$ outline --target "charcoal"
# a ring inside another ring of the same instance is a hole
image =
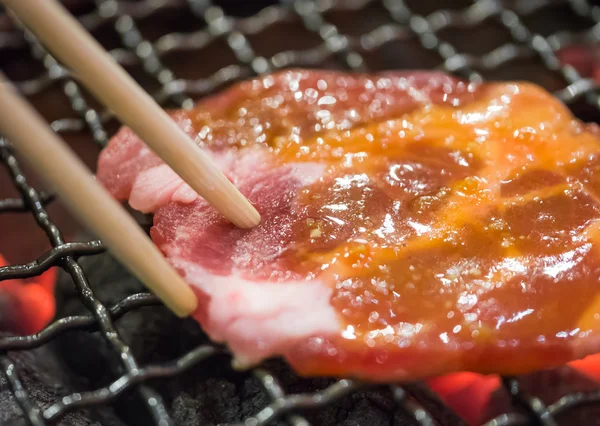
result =
[[[9,352],[6,357],[14,365],[19,378],[23,386],[29,393],[31,401],[43,410],[64,396],[74,392],[82,386],[62,364],[55,351],[47,344],[39,348],[27,351]],[[110,407],[99,411],[89,410],[66,415],[55,425],[62,426],[125,426],[115,415]],[[0,378],[0,426],[23,426],[27,425],[22,412],[15,399],[6,377],[2,374]]]
[[[518,377],[518,386],[523,395],[539,399],[542,403],[548,406],[560,400],[563,396],[596,391],[598,387],[598,382],[569,366],[563,366],[550,370],[540,371]],[[600,407],[596,403],[582,406],[561,416],[557,416],[557,424],[563,426],[579,425],[592,426],[600,426]],[[517,398],[512,400],[509,394],[503,390],[498,390],[491,395],[491,402],[488,406],[486,418],[491,419],[509,412],[526,412],[521,400]]]

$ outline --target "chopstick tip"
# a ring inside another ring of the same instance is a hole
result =
[[[262,219],[260,214],[255,207],[250,204],[247,214],[240,218],[240,219],[236,225],[241,228],[247,229],[255,227],[260,224]]]
[[[179,302],[178,304],[174,303],[167,303],[167,307],[179,318],[185,318],[189,317],[194,314],[198,306],[198,302],[196,296],[195,298],[195,294],[193,298],[186,298],[186,302],[184,303]]]

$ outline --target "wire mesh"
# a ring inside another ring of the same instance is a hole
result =
[[[233,8],[231,4],[215,4],[208,0],[142,0],[136,1],[98,0],[86,3],[77,18],[94,34],[113,28],[108,44],[114,60],[128,68],[142,66],[136,77],[161,104],[187,108],[197,99],[245,77],[290,67],[325,67],[363,71],[387,68],[438,68],[476,81],[499,78],[532,80],[553,91],[558,98],[576,109],[577,100],[584,99],[596,112],[600,112],[598,85],[593,79],[582,77],[573,66],[561,62],[556,53],[571,45],[595,43],[600,40],[600,7],[585,0],[476,0],[472,2],[449,2],[389,0],[285,0],[273,4],[262,2]],[[156,426],[175,424],[160,394],[147,383],[153,379],[173,377],[227,350],[205,343],[167,364],[140,366],[128,346],[116,330],[115,321],[134,309],[161,304],[151,294],[134,294],[109,307],[98,299],[77,259],[103,252],[101,241],[66,242],[60,230],[50,218],[46,206],[54,200],[52,195],[37,191],[26,178],[8,142],[0,138],[0,158],[21,198],[0,199],[0,212],[31,213],[53,247],[31,263],[0,267],[0,280],[34,277],[57,265],[70,275],[82,301],[92,314],[61,318],[36,335],[0,337],[0,366],[29,425],[52,425],[71,411],[109,403],[132,389],[144,400]],[[37,348],[60,335],[73,330],[98,331],[120,359],[111,384],[91,391],[66,395],[42,409],[31,398],[7,352]],[[9,51],[26,52],[44,67],[39,75],[15,79],[16,86],[26,95],[35,99],[59,82],[74,115],[50,120],[54,131],[66,134],[88,131],[90,140],[103,147],[116,124],[111,112],[99,109],[70,75],[31,34],[0,13],[0,53]],[[314,394],[290,394],[268,369],[262,366],[251,371],[271,400],[270,404],[243,421],[245,425],[268,425],[281,418],[295,426],[310,424],[301,414],[308,409],[317,409],[370,385],[351,380],[340,380]],[[556,425],[558,418],[585,404],[600,402],[600,390],[566,395],[548,405],[524,390],[518,378],[506,377],[501,384],[520,410],[503,414],[487,422],[488,426],[533,424]],[[388,386],[399,411],[417,425],[440,425],[440,416],[432,414],[425,401],[441,404],[424,384],[401,385]],[[168,65],[168,56],[175,54],[208,58],[215,48],[231,52],[230,62],[219,63],[211,74],[193,78],[180,78]],[[167,12],[193,17],[189,31],[169,31],[169,26],[141,30],[138,23],[151,19],[158,23]],[[558,7],[580,20],[574,29],[561,27],[564,16],[542,28],[534,18]],[[273,34],[279,25],[291,32],[288,39],[278,40]],[[493,37],[477,42],[471,32],[480,30]],[[447,417],[462,423],[448,407],[441,406]],[[300,45],[292,38],[305,33],[307,42]],[[523,62],[532,66],[534,71],[524,71]]]

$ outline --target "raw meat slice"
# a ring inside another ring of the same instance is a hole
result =
[[[269,356],[283,355],[299,373],[309,375],[348,375],[373,380],[410,380],[461,370],[485,373],[518,374],[555,366],[600,350],[600,259],[598,253],[600,219],[600,146],[597,129],[574,120],[568,109],[541,88],[525,83],[468,84],[440,74],[419,72],[367,75],[291,70],[245,82],[198,104],[194,110],[173,112],[174,118],[215,160],[221,169],[261,211],[262,225],[249,230],[236,229],[179,179],[128,130],[123,128],[100,156],[98,177],[117,198],[130,201],[138,210],[155,213],[151,236],[169,260],[197,291],[201,304],[195,316],[209,335],[232,348],[238,366],[250,366]]]

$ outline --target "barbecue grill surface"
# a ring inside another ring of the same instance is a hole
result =
[[[60,204],[39,191],[43,186],[33,171],[21,167],[7,142],[0,139],[0,158],[8,174],[0,176],[0,252],[16,264],[0,269],[0,280],[36,276],[55,264],[64,270],[57,289],[59,318],[38,336],[0,336],[0,425],[214,425],[218,424],[367,425],[460,425],[464,422],[422,384],[365,387],[356,382],[297,378],[285,364],[275,359],[248,373],[232,372],[226,350],[210,343],[193,321],[173,317],[104,251],[100,243],[82,234]],[[476,81],[483,79],[534,81],[557,95],[584,121],[600,121],[600,104],[596,82],[557,60],[556,52],[562,48],[579,44],[592,44],[600,41],[600,6],[585,0],[483,0],[479,1],[389,0],[284,0],[278,3],[266,1],[154,0],[63,0],[113,55],[165,107],[184,107],[241,79],[282,68],[297,67],[363,70],[439,68]],[[99,151],[119,125],[40,45],[38,41],[0,12],[0,66],[92,169]],[[487,425],[555,424],[586,425],[600,424],[600,393],[597,385],[566,367],[554,371],[503,380],[504,387],[495,394]]]

